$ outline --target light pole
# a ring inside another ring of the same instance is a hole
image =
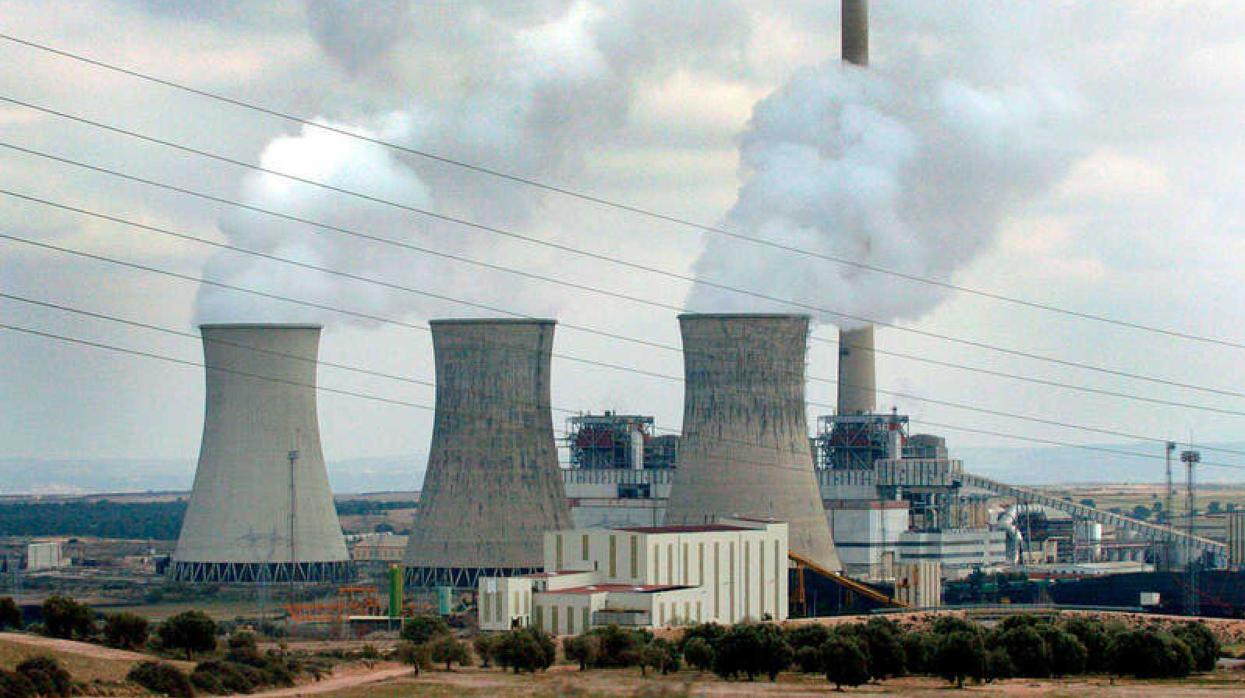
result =
[[[1200,462],[1200,452],[1191,450],[1181,451],[1181,461],[1186,464],[1187,472],[1187,490],[1186,494],[1187,522],[1186,554],[1187,566],[1187,579],[1185,601],[1185,610],[1187,615],[1199,615],[1198,562],[1194,559],[1194,551],[1195,485],[1195,465]]]

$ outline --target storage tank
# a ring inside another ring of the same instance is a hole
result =
[[[740,314],[687,314],[679,317],[683,340],[685,379],[683,431],[665,522],[669,524],[700,524],[722,516],[771,518],[789,523],[789,549],[835,572],[841,569],[814,473],[806,417],[804,376],[809,317],[800,315]]]
[[[571,519],[557,462],[550,403],[550,377],[554,321],[517,319],[432,320],[431,325],[437,376],[434,428],[424,483],[405,558],[408,585],[426,588],[442,586],[473,590],[481,573],[486,577],[509,576],[540,571],[543,563],[542,542],[545,531],[572,528]]]
[[[316,372],[320,326],[310,325],[273,325],[219,324],[200,326],[204,344],[206,389],[204,429],[192,493],[170,568],[170,577],[175,581],[213,583],[260,583],[284,581],[339,581],[349,579],[352,570],[330,489],[319,437],[316,398]]]

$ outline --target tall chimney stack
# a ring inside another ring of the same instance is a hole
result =
[[[838,402],[838,414],[857,414],[872,413],[876,411],[876,387],[874,344],[874,327],[868,326],[859,330],[840,330]],[[841,0],[842,46],[841,56],[845,62],[862,67],[867,66],[869,57],[868,12],[867,0]]]

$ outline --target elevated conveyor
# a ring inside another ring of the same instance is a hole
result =
[[[1043,494],[1030,489],[1010,485],[969,473],[963,473],[960,477],[963,486],[985,490],[1000,496],[1026,503],[1031,503],[1070,514],[1075,517],[1113,526],[1120,530],[1126,530],[1152,542],[1173,542],[1182,547],[1190,543],[1197,554],[1208,552],[1218,556],[1227,556],[1227,545],[1211,539],[1182,532],[1171,527],[1154,524]]]

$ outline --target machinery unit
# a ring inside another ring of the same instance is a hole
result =
[[[420,505],[405,558],[408,585],[421,588],[447,586],[462,589],[475,588],[478,576],[502,577],[535,572],[541,567],[543,532],[571,527],[571,519],[559,472],[550,405],[550,377],[554,321],[518,319],[434,320],[431,322],[437,380],[434,429]]]
[[[204,429],[193,488],[169,574],[176,582],[241,583],[344,581],[352,575],[352,567],[331,494],[319,436],[316,401],[316,370],[320,327],[311,325],[202,325],[206,373],[206,403]]]
[[[700,524],[722,515],[770,518],[790,524],[790,550],[836,572],[841,569],[819,492],[808,445],[804,377],[809,321],[808,316],[771,314],[686,314],[679,317],[683,341],[685,384],[682,440],[664,524],[669,525]]]
[[[678,437],[674,435],[656,436],[653,432],[654,419],[650,416],[624,415],[607,411],[600,415],[589,414],[573,416],[567,420],[567,439],[571,468],[596,469],[668,469],[674,467],[677,450]]]
[[[895,413],[887,414],[862,413],[856,414],[843,414],[841,410],[839,414],[818,417],[818,434],[816,438],[819,467],[825,469],[871,469],[877,460],[901,458],[907,443],[908,416]]]

